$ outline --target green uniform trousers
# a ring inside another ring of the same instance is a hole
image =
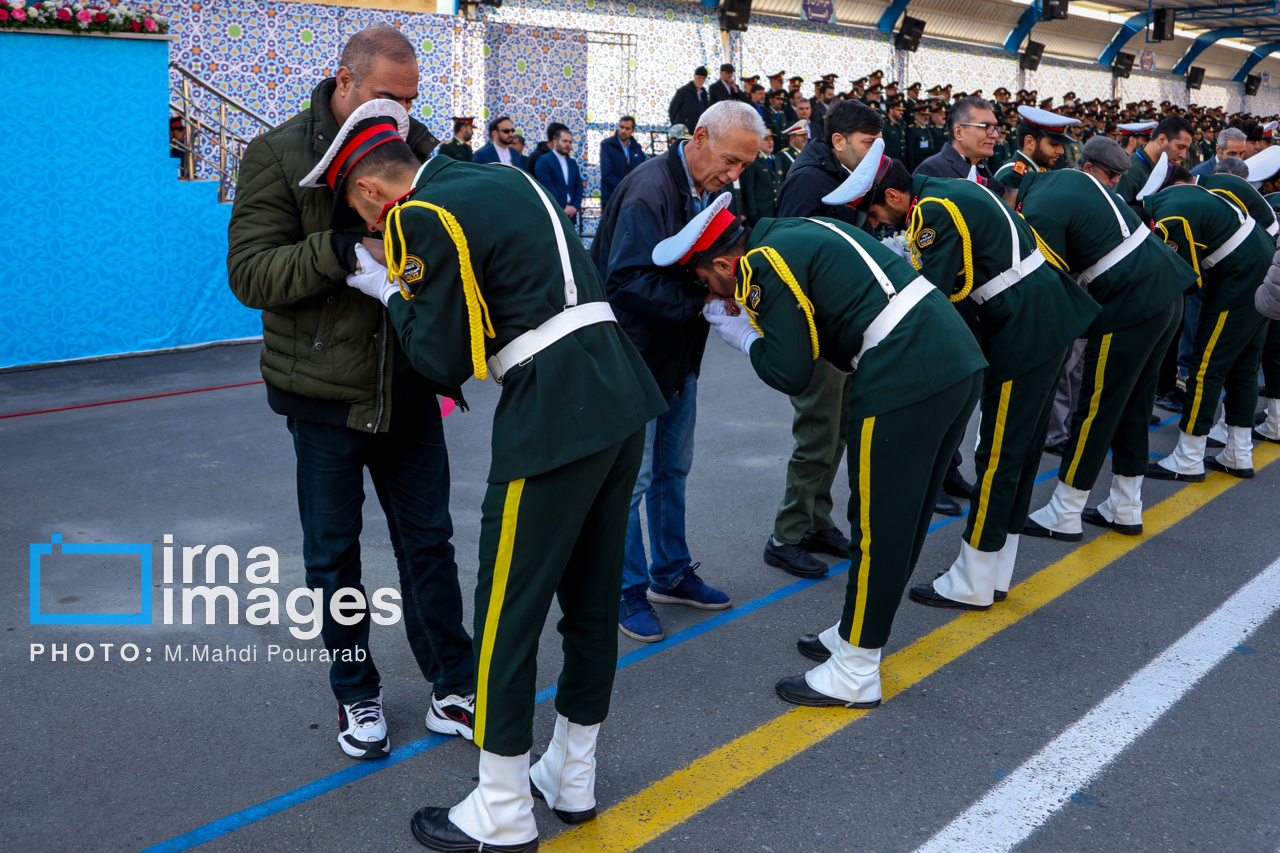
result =
[[[919,557],[933,514],[936,498],[954,454],[962,440],[982,386],[981,371],[930,398],[891,412],[850,422],[848,470],[851,492],[847,517],[851,527],[850,568],[839,634],[848,642],[863,648],[881,648],[886,644],[904,590]]]
[[[1263,348],[1261,366],[1264,378],[1264,391],[1266,396],[1271,399],[1280,399],[1280,321],[1270,320],[1268,325]]]
[[[984,379],[981,402],[982,416],[979,429],[979,441],[975,457],[976,479],[970,495],[970,510],[964,538],[976,550],[994,552],[1002,549],[1008,533],[1020,533],[1025,525],[1047,433],[1058,378],[1070,348],[1059,356],[1020,376],[1002,383]]]
[[[474,631],[477,678],[474,742],[484,750],[506,756],[517,756],[531,750],[539,639],[554,595],[564,615],[558,624],[564,657],[556,698],[556,710],[574,723],[593,726],[607,717],[617,658],[617,614],[629,506],[644,447],[643,428],[619,444],[546,473],[513,482],[490,484],[483,502]]]
[[[1112,451],[1112,471],[1119,476],[1143,476],[1149,465],[1150,414],[1154,404],[1156,383],[1164,356],[1181,323],[1183,300],[1178,298],[1159,314],[1134,326],[1088,339],[1085,347],[1081,389],[1059,472],[1059,479],[1071,487],[1087,491],[1092,488],[1105,461],[1108,449]]]
[[[831,492],[845,448],[851,376],[837,370],[821,358],[815,363],[813,377],[803,393],[790,398],[794,408],[793,433],[795,444],[787,468],[784,496],[776,517],[773,536],[778,543],[797,545],[808,530],[825,531],[836,526],[832,516],[833,502]]]
[[[1250,304],[1217,313],[1202,312],[1195,338],[1190,371],[1186,386],[1186,401],[1180,424],[1181,431],[1194,436],[1206,435],[1213,426],[1219,396],[1225,391],[1225,419],[1228,426],[1253,427],[1258,395],[1257,378],[1268,321]]]

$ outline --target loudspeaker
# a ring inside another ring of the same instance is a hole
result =
[[[1262,79],[1260,75],[1249,74],[1246,78],[1244,91],[1245,95],[1254,96],[1258,94]]]
[[[1188,89],[1200,89],[1202,85],[1205,75],[1205,69],[1201,67],[1191,66],[1187,74],[1186,83]]]
[[[1042,58],[1045,47],[1043,43],[1032,41],[1028,41],[1024,50],[1020,58],[1020,69],[1028,71],[1036,71]]]
[[[906,52],[915,52],[918,48],[926,24],[923,20],[904,15],[899,32],[895,37],[895,47]]]
[[[1153,38],[1158,41],[1171,40],[1175,38],[1174,30],[1175,22],[1175,10],[1168,8],[1154,10],[1153,31]]]
[[[751,0],[724,0],[719,14],[720,24],[720,29],[727,32],[732,31],[747,31],[751,9]]]
[[[1068,17],[1068,0],[1042,0],[1042,20],[1065,19]]]
[[[1115,58],[1111,67],[1114,78],[1129,78],[1135,59],[1134,53],[1119,52]]]

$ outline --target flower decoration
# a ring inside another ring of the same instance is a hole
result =
[[[33,3],[22,0],[0,0],[0,29],[47,30],[62,30],[79,33],[139,33],[163,34],[169,31],[171,23],[168,18],[133,4],[99,5],[84,2],[63,0],[43,0]]]

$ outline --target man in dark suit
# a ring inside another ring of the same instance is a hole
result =
[[[500,116],[489,122],[488,131],[490,142],[474,154],[473,162],[478,164],[499,163],[524,168],[527,159],[512,146],[515,134],[515,126],[510,116]]]
[[[573,144],[573,135],[568,129],[558,131],[550,146],[550,152],[539,158],[535,167],[535,176],[540,183],[549,190],[556,201],[562,208],[571,221],[577,223],[577,214],[581,207],[583,195],[583,184],[580,171],[576,162],[570,155]]]
[[[623,116],[620,120],[615,134],[604,138],[600,143],[599,158],[601,173],[601,207],[606,204],[613,190],[632,170],[646,159],[641,146],[633,137],[635,128],[635,119],[631,116]]]
[[[701,115],[711,103],[710,95],[705,87],[708,71],[703,65],[695,69],[692,81],[681,86],[675,93],[670,103],[668,112],[670,124],[682,124],[687,128],[695,128]]]
[[[746,102],[750,100],[737,85],[734,66],[730,63],[721,64],[719,71],[720,79],[709,87],[711,104],[726,100],[737,100]]]

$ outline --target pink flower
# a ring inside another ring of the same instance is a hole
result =
[[[12,17],[16,20],[21,22],[27,20],[27,14],[25,10],[21,8],[15,8],[12,12]]]
[[[93,17],[93,13],[88,10],[82,10],[75,15],[76,19],[83,22],[87,22],[91,21]]]
[[[145,29],[149,32],[153,32],[157,29],[157,25],[154,19],[148,17],[144,19],[144,25]]]
[[[56,17],[58,20],[67,21],[71,19],[71,12],[66,8],[59,8],[56,13]]]

